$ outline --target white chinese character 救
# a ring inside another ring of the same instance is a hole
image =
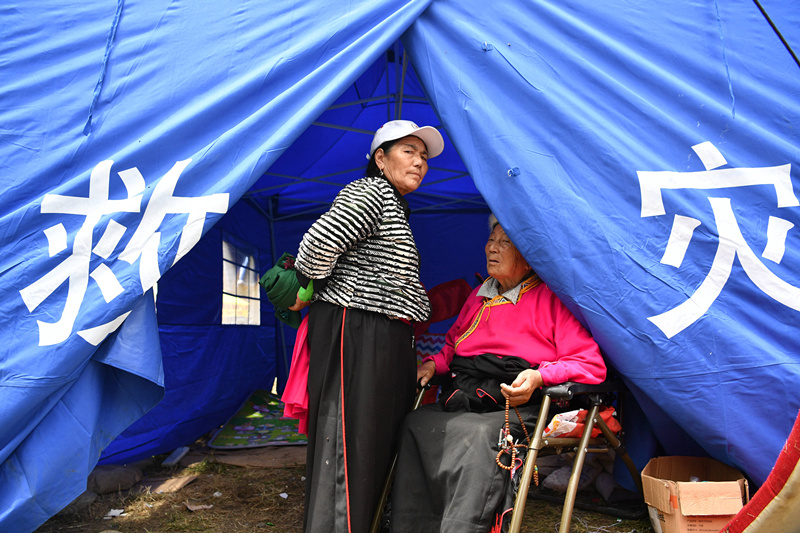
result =
[[[42,214],[76,215],[86,217],[74,237],[71,252],[55,268],[19,292],[29,311],[34,311],[64,283],[69,285],[61,317],[55,322],[38,321],[40,347],[63,343],[71,334],[85,297],[90,278],[95,281],[105,302],[109,303],[125,291],[108,263],[101,263],[91,270],[93,256],[113,262],[112,254],[128,229],[114,220],[109,220],[98,242],[93,244],[94,230],[105,217],[121,213],[140,213],[143,194],[146,188],[145,180],[136,167],[118,172],[126,188],[127,198],[115,201],[109,198],[110,177],[113,161],[101,161],[91,172],[88,198],[48,194],[43,199],[41,209]],[[151,288],[161,276],[158,265],[160,238],[158,230],[166,214],[188,214],[188,220],[181,232],[180,246],[173,265],[199,240],[207,213],[225,213],[228,208],[228,194],[224,193],[195,198],[174,197],[174,190],[181,173],[192,160],[178,161],[167,174],[158,181],[139,224],[119,258],[132,265],[138,258],[142,294]],[[77,332],[82,338],[96,345],[123,322],[128,313],[124,313],[108,322]],[[67,250],[68,236],[64,225],[60,223],[44,230],[51,258]]]

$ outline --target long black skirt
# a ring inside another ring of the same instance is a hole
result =
[[[504,425],[504,411],[478,413],[461,411],[448,413],[438,404],[424,405],[408,416],[401,432],[396,475],[392,489],[391,512],[391,533],[487,533],[498,524],[508,523],[515,493],[510,471],[498,467],[496,460],[499,449],[500,432]],[[538,402],[532,402],[519,409],[529,433],[533,432],[539,409]],[[509,418],[512,434],[523,443],[524,437],[517,415],[512,408]],[[504,464],[510,465],[509,456],[504,454],[501,459]],[[522,472],[518,468],[516,478]]]
[[[308,384],[309,400],[309,420],[304,527],[306,533],[342,532],[355,533],[368,533],[383,485],[396,449],[396,436],[404,418],[412,409],[415,392],[416,362],[412,326],[381,314],[355,309],[347,309],[324,302],[315,302],[310,307],[308,339],[310,351]]]

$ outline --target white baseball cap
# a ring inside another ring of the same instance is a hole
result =
[[[428,153],[428,159],[438,156],[442,153],[444,146],[443,138],[439,131],[434,127],[428,126],[419,127],[416,123],[406,120],[395,120],[386,123],[376,131],[371,144],[370,153],[368,158],[372,156],[377,149],[385,142],[402,138],[411,135],[418,137],[425,143]]]

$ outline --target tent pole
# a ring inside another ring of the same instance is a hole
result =
[[[391,94],[384,95],[381,95],[342,103],[329,106],[326,110],[340,109],[357,105],[390,99],[395,96]],[[428,100],[423,97],[411,95],[407,95],[403,98],[413,101],[429,104]],[[334,125],[329,126],[339,129],[348,129],[343,126]],[[324,125],[326,124],[314,122],[312,125]]]
[[[394,119],[400,119],[399,111],[400,107],[400,103],[402,96],[401,91],[402,79],[400,73],[400,56],[399,41],[395,41],[393,46],[394,54],[395,91],[394,114]]]
[[[389,72],[389,60],[388,49],[385,55],[386,63],[386,90],[387,94],[391,94],[391,88]],[[391,105],[391,99],[387,99],[387,104],[386,108],[387,114],[387,122],[392,121],[391,114],[392,110]]]
[[[275,197],[272,197],[268,203],[268,211],[267,216],[269,227],[271,254],[272,258],[271,265],[274,265],[277,259],[276,253],[274,221],[274,216],[273,216]],[[287,356],[287,350],[285,332],[283,323],[279,321],[276,321],[279,335],[276,335],[276,339],[279,343],[278,350],[282,355],[283,359],[283,367],[288,377],[289,368],[289,364]],[[276,378],[278,377],[278,373],[276,370]]]
[[[758,0],[753,0],[759,10],[762,14],[779,39],[794,60],[797,65],[800,66],[800,60],[784,37],[761,4]]]
[[[315,121],[311,125],[334,129],[362,133],[371,137],[374,135],[374,131],[367,130],[346,126],[331,123],[327,123]]]
[[[397,107],[396,118],[401,120],[402,116],[402,107],[404,96],[404,83],[408,65],[407,54],[403,53],[402,69],[402,73],[400,77],[397,102]]]

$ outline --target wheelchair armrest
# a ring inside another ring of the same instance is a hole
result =
[[[587,384],[572,382],[565,382],[560,384],[542,388],[542,394],[549,396],[553,399],[571,399],[576,395],[598,393],[611,393],[619,390],[619,384],[614,381],[608,381],[598,384]]]
[[[432,385],[444,385],[449,383],[452,379],[449,374],[442,375],[436,374],[428,381]]]

